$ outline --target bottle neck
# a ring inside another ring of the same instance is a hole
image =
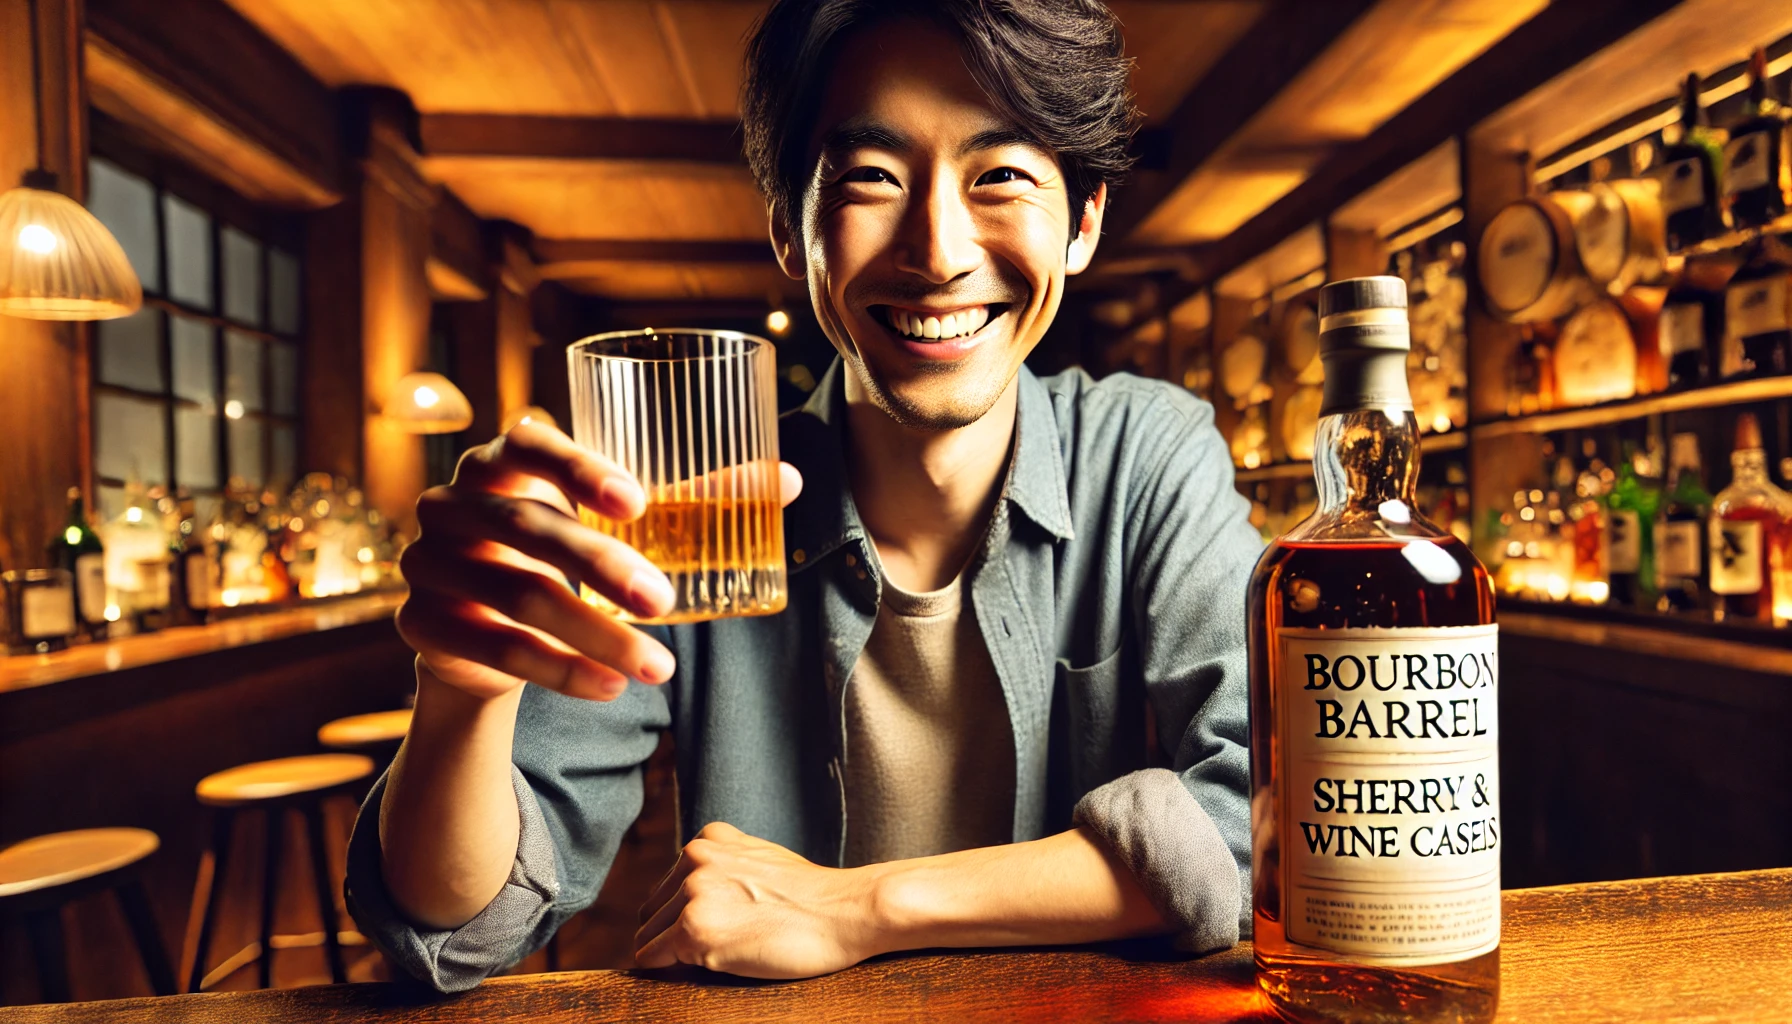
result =
[[[1767,482],[1766,458],[1764,450],[1759,448],[1736,449],[1731,456],[1733,475],[1732,485],[1759,485]]]
[[[1680,114],[1681,126],[1689,133],[1694,129],[1702,126],[1704,118],[1700,103],[1699,87],[1695,82],[1687,82],[1683,88]]]
[[[1416,418],[1410,408],[1354,408],[1335,411],[1319,419],[1315,440],[1315,476],[1318,493],[1318,510],[1321,514],[1380,516],[1386,502],[1399,501],[1409,509],[1415,506],[1419,466],[1419,436]]]

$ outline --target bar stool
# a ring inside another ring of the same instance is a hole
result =
[[[174,977],[153,914],[139,879],[140,864],[160,847],[157,833],[139,828],[120,827],[87,829],[47,834],[27,839],[0,850],[0,914],[23,917],[29,933],[43,998],[48,1002],[68,1002],[70,998],[66,944],[61,921],[62,907],[80,897],[101,890],[111,889],[123,912],[156,995],[175,994]]]
[[[317,731],[317,741],[324,747],[339,750],[373,749],[383,752],[389,747],[394,753],[407,734],[413,717],[413,709],[406,708],[396,710],[349,716],[328,722]]]
[[[227,976],[252,947],[256,953],[260,988],[271,987],[274,943],[273,926],[286,810],[301,812],[308,840],[326,954],[333,982],[346,982],[323,830],[322,800],[344,791],[371,775],[375,766],[369,758],[355,754],[335,753],[292,757],[245,764],[207,776],[198,783],[195,791],[200,803],[216,808],[211,849],[212,876],[202,912],[188,992],[200,992],[205,984]],[[215,973],[219,978],[207,977],[206,964],[236,816],[241,810],[265,811],[265,850],[259,942],[228,959]]]

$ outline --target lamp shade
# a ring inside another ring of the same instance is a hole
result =
[[[39,320],[99,320],[127,316],[142,305],[141,285],[120,244],[96,217],[69,197],[44,189],[21,186],[0,194],[0,313]]]
[[[466,429],[472,423],[472,411],[468,399],[450,380],[438,373],[419,371],[404,375],[394,385],[384,409],[384,416],[396,420],[406,432],[422,434],[450,433]]]

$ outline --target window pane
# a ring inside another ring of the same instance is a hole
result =
[[[245,411],[260,411],[266,408],[263,363],[265,356],[265,345],[259,338],[228,329],[225,334],[226,344],[226,384],[227,416],[230,412],[228,401],[240,401]]]
[[[162,312],[147,305],[128,317],[102,321],[97,325],[100,382],[149,391],[162,392],[166,385],[161,361],[158,333]]]
[[[229,472],[232,477],[238,477],[251,486],[259,488],[265,483],[265,465],[263,431],[263,420],[249,418],[229,421]]]
[[[300,320],[299,263],[295,256],[276,248],[269,252],[269,325],[274,332],[293,334],[298,333]]]
[[[194,494],[196,521],[201,524],[209,524],[220,517],[222,508],[222,497],[217,494]]]
[[[126,507],[126,499],[124,487],[103,485],[98,488],[99,498],[98,516],[100,522],[111,522],[122,516]]]
[[[298,380],[296,347],[280,343],[271,343],[267,346],[270,363],[269,402],[271,411],[280,415],[295,415],[297,411],[297,392]]]
[[[167,456],[163,402],[101,392],[95,396],[96,419],[95,468],[99,476],[123,480],[137,479],[147,484],[167,482]]]
[[[175,409],[176,460],[175,467],[176,482],[189,488],[213,489],[219,487],[218,470],[218,434],[216,411],[183,406]]]
[[[199,209],[173,196],[163,195],[168,258],[168,295],[177,301],[208,311],[213,308],[212,291],[212,242],[210,217]]]
[[[90,182],[88,207],[120,243],[146,291],[160,291],[160,253],[156,231],[154,188],[149,182],[104,160],[92,159],[90,163]]]
[[[215,328],[210,324],[178,315],[172,315],[170,323],[174,384],[174,393],[179,397],[199,402],[207,411],[215,411],[217,391]]]
[[[250,236],[227,225],[220,232],[222,255],[221,267],[222,271],[224,315],[238,322],[258,327],[262,325],[261,308],[262,283],[261,244]]]
[[[270,424],[271,433],[269,483],[276,491],[283,492],[290,488],[296,477],[296,431],[292,423],[274,422]]]

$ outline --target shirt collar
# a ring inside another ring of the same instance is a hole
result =
[[[781,457],[799,470],[804,482],[801,494],[786,510],[786,554],[791,572],[797,572],[849,542],[865,540],[866,534],[853,500],[845,460],[846,409],[843,364],[837,357],[803,406],[785,415]],[[1047,389],[1025,365],[1019,370],[1016,439],[1002,498],[1059,540],[1074,537],[1056,419]]]

